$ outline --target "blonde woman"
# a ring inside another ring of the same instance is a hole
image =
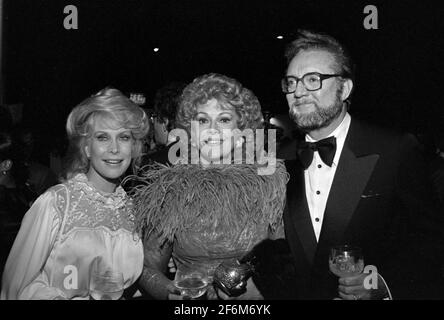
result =
[[[7,261],[3,275],[1,299],[89,299],[91,274],[97,263],[103,268],[116,271],[122,275],[125,289],[136,281],[142,271],[143,259],[142,241],[134,234],[132,206],[130,199],[120,185],[120,180],[133,160],[140,156],[143,138],[148,131],[148,121],[145,112],[132,102],[117,89],[106,88],[95,95],[85,100],[72,110],[68,118],[66,127],[70,143],[70,159],[65,182],[51,188],[38,198],[26,214]]]
[[[262,127],[263,118],[259,102],[255,95],[236,80],[220,74],[207,74],[197,78],[184,89],[176,118],[176,124],[197,140],[190,142],[191,152],[198,155],[199,163],[180,162],[171,166],[153,165],[137,179],[143,183],[135,189],[135,210],[137,226],[144,235],[145,262],[140,284],[154,299],[180,299],[177,289],[164,274],[169,260],[172,256],[180,274],[187,269],[198,270],[204,273],[210,282],[218,265],[222,262],[241,258],[263,239],[283,237],[282,213],[285,201],[285,190],[288,177],[283,162],[277,160],[275,172],[269,175],[258,175],[258,169],[262,164],[243,161],[223,161],[236,154],[236,149],[242,149],[243,140],[235,137],[233,131],[248,129],[255,130]],[[210,287],[207,299],[221,298]],[[255,295],[242,296],[243,299],[261,299],[257,290]]]

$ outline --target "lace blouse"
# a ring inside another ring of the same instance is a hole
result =
[[[38,198],[26,214],[7,261],[2,281],[1,299],[53,299],[59,297],[70,299],[89,299],[89,286],[91,270],[96,262],[123,274],[125,289],[134,283],[141,273],[143,265],[143,253],[142,242],[134,232],[134,220],[131,201],[120,185],[113,194],[99,191],[90,185],[85,174],[78,174],[72,179],[51,188]]]

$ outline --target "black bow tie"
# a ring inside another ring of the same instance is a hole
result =
[[[297,151],[298,157],[304,169],[307,169],[313,161],[313,156],[315,151],[318,151],[321,158],[323,162],[327,165],[331,167],[335,155],[336,149],[336,138],[332,136],[333,137],[326,138],[316,142],[312,142],[302,141],[298,144]]]

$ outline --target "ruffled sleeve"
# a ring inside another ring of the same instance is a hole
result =
[[[25,216],[8,258],[3,275],[2,284],[1,299],[52,299],[64,295],[59,289],[49,286],[48,278],[44,270],[45,265],[53,247],[61,222],[61,215],[56,206],[57,199],[56,186],[39,197],[28,211]]]

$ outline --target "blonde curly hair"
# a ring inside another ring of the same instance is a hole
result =
[[[132,158],[137,160],[141,156],[143,145],[143,140],[148,132],[149,126],[148,118],[144,110],[134,103],[120,91],[114,88],[107,87],[103,89],[96,94],[86,99],[73,109],[67,119],[66,128],[70,144],[67,157],[67,164],[64,175],[68,179],[78,173],[84,173],[88,170],[89,162],[85,152],[85,148],[91,136],[91,131],[95,120],[99,118],[106,119],[116,122],[120,126],[131,130],[134,141],[132,148]]]
[[[177,127],[187,130],[190,134],[191,122],[196,118],[198,105],[206,104],[210,99],[215,99],[220,103],[221,107],[232,107],[239,116],[238,128],[241,130],[246,129],[250,129],[254,130],[262,127],[263,117],[260,104],[257,98],[252,91],[244,87],[236,80],[227,76],[215,73],[209,73],[201,76],[193,80],[193,82],[186,86],[182,93],[179,106],[177,111],[176,122]]]

